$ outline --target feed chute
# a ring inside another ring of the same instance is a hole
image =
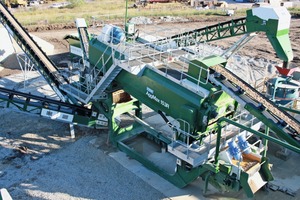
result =
[[[247,18],[246,25],[248,32],[255,32],[260,31],[265,32],[276,53],[278,57],[286,63],[290,62],[293,58],[293,54],[289,37],[289,32],[291,16],[285,7],[260,7],[247,11]]]

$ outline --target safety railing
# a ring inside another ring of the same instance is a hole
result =
[[[143,43],[145,44],[137,43],[126,43],[122,52],[120,53],[125,55],[126,59],[121,62],[123,68],[127,69],[129,71],[134,72],[135,70],[136,73],[140,71],[146,66],[150,68],[158,71],[166,77],[172,77],[176,79],[181,85],[183,82],[183,80],[188,79],[190,80],[198,86],[201,84],[207,84],[208,80],[208,76],[204,77],[200,75],[209,74],[209,70],[205,68],[192,62],[193,59],[189,59],[187,55],[194,58],[200,58],[200,56],[190,54],[187,52],[178,48],[168,49],[161,51],[155,50],[155,42],[153,43]],[[187,73],[189,65],[192,65],[199,68],[199,76],[195,78]],[[175,73],[179,74],[175,78],[173,74]],[[177,63],[175,68],[174,66],[176,62]]]
[[[142,70],[146,66],[156,71],[164,76],[194,92],[197,94],[203,93],[201,90],[201,85],[208,83],[208,76],[204,76],[209,74],[209,70],[190,61],[197,58],[201,59],[202,50],[192,54],[177,47],[171,44],[174,39],[169,39],[167,45],[165,45],[158,50],[159,42],[149,42],[144,44],[134,41],[126,42],[125,37],[122,39],[116,37],[111,33],[102,33],[102,38],[105,38],[101,42],[107,45],[105,49],[99,57],[96,63],[90,66],[88,70],[82,70],[79,76],[79,78],[74,76],[75,79],[71,80],[73,86],[78,89],[77,92],[80,93],[91,94],[93,90],[101,80],[102,75],[106,74],[109,67],[111,67],[111,62],[128,71],[136,74]],[[197,78],[187,73],[190,65],[198,67],[199,75]],[[114,40],[119,40],[119,43],[113,43]],[[158,38],[153,39],[158,41]],[[186,83],[187,79],[189,83]]]
[[[190,124],[184,120],[180,119],[177,119],[167,125],[172,129],[172,135],[171,140],[173,145],[172,146],[172,150],[174,150],[174,146],[177,142],[178,143],[184,147],[185,147],[186,151],[185,152],[186,158],[189,159],[191,151],[192,152],[201,152],[199,151],[203,149],[204,146],[206,148],[204,153],[202,151],[202,156],[205,152],[208,155],[210,150],[211,143],[215,141],[212,138],[211,133],[209,136],[209,141],[203,142],[203,144],[199,145],[199,140],[197,140],[197,136],[190,134]],[[183,135],[184,141],[178,139],[179,135]],[[174,124],[179,124],[177,123],[181,124],[182,128],[181,128]],[[191,138],[195,138],[194,142],[191,142]]]
[[[260,125],[261,124],[259,120],[248,112],[246,111],[242,111],[242,112],[236,115],[232,118],[232,120],[237,122],[241,125],[243,126],[250,127],[250,128],[256,125]],[[244,130],[236,126],[237,130],[230,130],[236,133],[237,135],[244,131]],[[228,125],[224,127],[224,132],[229,131]],[[247,139],[253,135],[252,133],[249,133],[249,135],[247,131]]]
[[[77,90],[71,92],[79,97],[81,92],[87,95],[90,95],[96,87],[99,82],[101,81],[102,77],[107,71],[111,66],[107,64],[111,61],[112,61],[114,66],[115,59],[114,58],[115,52],[119,49],[112,46],[107,45],[107,46],[103,52],[99,57],[99,58],[95,64],[88,69],[82,69],[79,75],[79,77],[69,77],[70,81],[72,84]],[[107,53],[107,52],[110,48],[111,49],[112,53]],[[101,68],[98,67],[100,62],[101,64]],[[105,55],[109,55],[106,58]]]
[[[240,125],[238,126],[230,123],[225,126],[222,130],[222,137],[226,141],[225,145],[228,145],[231,157],[232,156],[237,162],[236,164],[238,171],[237,177],[239,180],[241,172],[242,171],[241,164],[243,160],[242,154],[246,153],[247,154],[251,152],[253,152],[258,155],[263,151],[265,150],[265,146],[263,144],[261,139],[257,139],[255,142],[251,143],[249,142],[249,138],[253,136],[253,133],[247,131],[245,127],[249,128],[254,129],[254,130],[259,128],[261,124],[255,117],[248,113],[249,112],[244,111],[237,115],[233,118],[230,120],[234,121]],[[229,132],[233,133],[230,138],[227,138],[227,133],[231,133]],[[236,143],[242,143],[242,147],[240,146],[241,144],[237,147]],[[254,127],[255,125],[259,125],[259,127]],[[264,164],[260,163],[260,166]]]

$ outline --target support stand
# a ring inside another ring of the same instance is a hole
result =
[[[75,139],[75,135],[74,124],[72,123],[69,124],[70,129],[70,133],[71,139]]]

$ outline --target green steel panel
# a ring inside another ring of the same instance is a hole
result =
[[[101,69],[103,66],[104,63],[107,71],[112,64],[113,64],[112,57],[117,58],[115,59],[123,60],[125,57],[125,55],[116,50],[113,50],[113,48],[104,43],[100,42],[97,38],[92,38],[94,39],[90,40],[89,49],[89,60],[92,65],[93,65],[97,64],[97,68]],[[103,55],[103,59],[102,57]]]
[[[289,61],[293,60],[293,54],[289,37],[288,32],[289,34],[289,30],[287,29],[282,30],[278,30],[278,20],[272,19],[270,19],[266,21],[257,17],[258,16],[253,16],[252,10],[247,10],[247,21],[246,23],[247,29],[249,33],[254,32],[260,31],[265,32],[278,57],[282,60],[285,61]]]

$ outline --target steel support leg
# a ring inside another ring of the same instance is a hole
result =
[[[75,135],[74,124],[72,123],[69,124],[70,129],[70,133],[71,139],[75,139]]]

